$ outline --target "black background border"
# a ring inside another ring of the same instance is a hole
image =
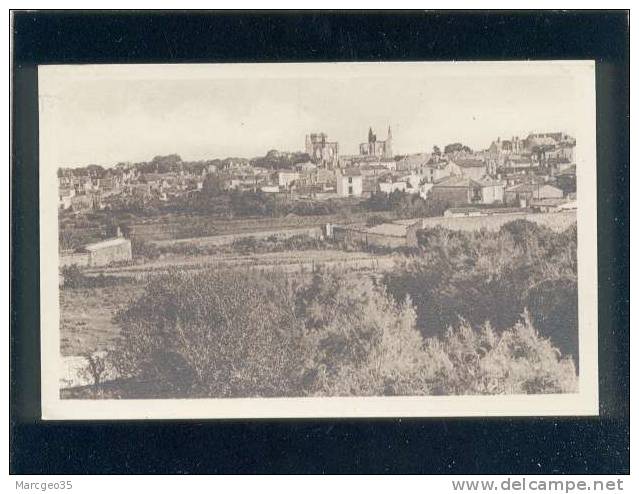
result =
[[[310,12],[260,12],[42,11],[13,13],[11,244],[11,303],[10,472],[15,474],[274,473],[572,474],[629,474],[629,13],[624,11]],[[41,422],[40,402],[37,64],[66,63],[153,63],[474,60],[525,60],[596,59],[597,131],[600,416],[576,418],[484,418],[166,421],[80,422]]]

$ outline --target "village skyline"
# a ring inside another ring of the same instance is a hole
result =
[[[491,64],[473,64],[472,79],[465,64],[454,67],[392,65],[391,69],[345,64],[345,67],[322,67],[322,71],[311,74],[299,69],[290,76],[288,67],[270,66],[267,78],[257,68],[220,77],[220,68],[198,68],[202,74],[181,75],[174,68],[138,69],[125,77],[115,69],[100,68],[100,76],[88,76],[67,71],[59,83],[50,79],[41,96],[43,118],[56,121],[51,137],[55,142],[55,162],[64,168],[95,164],[106,166],[120,162],[141,162],[155,155],[179,154],[186,161],[233,157],[250,158],[263,155],[270,149],[289,152],[303,150],[305,134],[321,131],[340,144],[340,154],[356,154],[370,127],[379,135],[384,135],[389,125],[393,129],[395,154],[402,155],[431,151],[433,147],[459,141],[475,150],[486,149],[497,136],[505,139],[540,132],[564,131],[579,139],[575,125],[576,103],[573,74],[549,63],[542,72]],[[329,79],[330,72],[339,76]]]
[[[304,144],[304,137],[313,134],[326,134],[329,139],[333,136],[321,131],[306,133],[302,140],[302,144],[295,149],[280,149],[272,147],[265,149],[262,154],[254,155],[235,155],[231,156],[213,155],[196,159],[186,159],[182,152],[177,151],[164,154],[150,153],[147,158],[139,160],[121,160],[117,162],[101,163],[91,162],[60,165],[58,169],[73,169],[96,165],[106,169],[116,168],[118,164],[125,163],[131,164],[151,162],[154,158],[166,156],[179,156],[183,162],[199,162],[232,160],[236,159],[247,160],[257,159],[266,156],[269,152],[276,151],[282,153],[293,153],[305,154]],[[499,140],[509,141],[514,138],[523,139],[530,135],[539,134],[554,134],[558,133],[573,134],[565,129],[536,129],[525,132],[497,136],[484,146],[476,147],[468,146],[474,152],[483,152],[488,151],[493,143]],[[429,148],[420,149],[405,153],[393,152],[393,157],[413,156],[423,154],[432,154],[434,148],[439,148],[443,153],[445,146],[456,144],[467,146],[466,139],[461,138],[439,143],[435,143]],[[383,132],[375,132],[376,136],[381,140],[386,139],[386,130],[382,128]],[[360,153],[339,153],[344,156],[352,156]],[[338,143],[342,145],[341,140],[331,139]],[[362,138],[360,145],[367,139]],[[369,125],[369,129],[375,131],[373,127]],[[388,128],[392,128],[389,124]]]

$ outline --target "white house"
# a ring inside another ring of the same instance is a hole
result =
[[[363,190],[363,178],[360,171],[357,169],[345,169],[342,173],[337,175],[337,194],[342,197],[358,197],[362,196]]]

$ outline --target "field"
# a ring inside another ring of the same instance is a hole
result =
[[[65,288],[60,291],[60,322],[61,352],[63,356],[75,356],[108,349],[118,334],[118,328],[112,320],[117,311],[125,306],[142,291],[141,285],[130,283],[122,283],[114,286],[95,288]]]

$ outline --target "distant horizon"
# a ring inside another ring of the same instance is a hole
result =
[[[112,163],[93,163],[66,165],[60,165],[59,168],[70,169],[81,168],[93,165],[101,166],[103,168],[114,168],[120,163],[128,163],[132,164],[149,163],[156,157],[164,157],[172,155],[178,155],[184,163],[193,163],[211,161],[217,160],[222,161],[234,159],[238,159],[251,160],[265,157],[268,152],[273,151],[277,151],[283,153],[298,153],[305,154],[305,149],[290,150],[284,149],[269,148],[263,154],[256,156],[223,156],[205,157],[198,159],[185,159],[180,152],[175,152],[164,154],[155,154],[148,159],[138,160],[123,160]],[[506,140],[510,140],[514,137],[518,137],[524,139],[532,133],[564,133],[571,135],[570,133],[563,130],[551,130],[540,132],[528,132],[521,135],[515,135],[506,137],[498,136],[490,142],[487,146],[480,148],[473,148],[469,146],[474,152],[486,151],[497,138],[501,138],[502,141]],[[393,153],[393,156],[410,156],[420,154],[432,154],[433,148],[427,150],[405,153]],[[440,145],[434,144],[439,147],[443,154],[446,145],[458,143],[465,144],[464,140],[458,140]],[[340,152],[339,156],[359,156],[359,153],[348,154]],[[378,135],[377,140],[384,140]],[[311,134],[320,132],[308,132]]]
[[[120,162],[148,162],[155,156],[177,154],[186,162],[232,158],[248,159],[263,156],[270,150],[304,152],[305,134],[325,132],[330,140],[339,142],[339,155],[358,155],[360,143],[366,142],[369,127],[384,141],[389,125],[393,134],[393,156],[431,152],[433,147],[459,142],[475,150],[487,149],[493,140],[527,136],[531,132],[565,132],[577,138],[575,78],[571,67],[577,62],[474,63],[282,64],[87,66],[51,66],[40,68],[40,111],[50,133],[45,137],[55,142],[53,159],[60,168],[75,168],[94,164],[109,168]]]

